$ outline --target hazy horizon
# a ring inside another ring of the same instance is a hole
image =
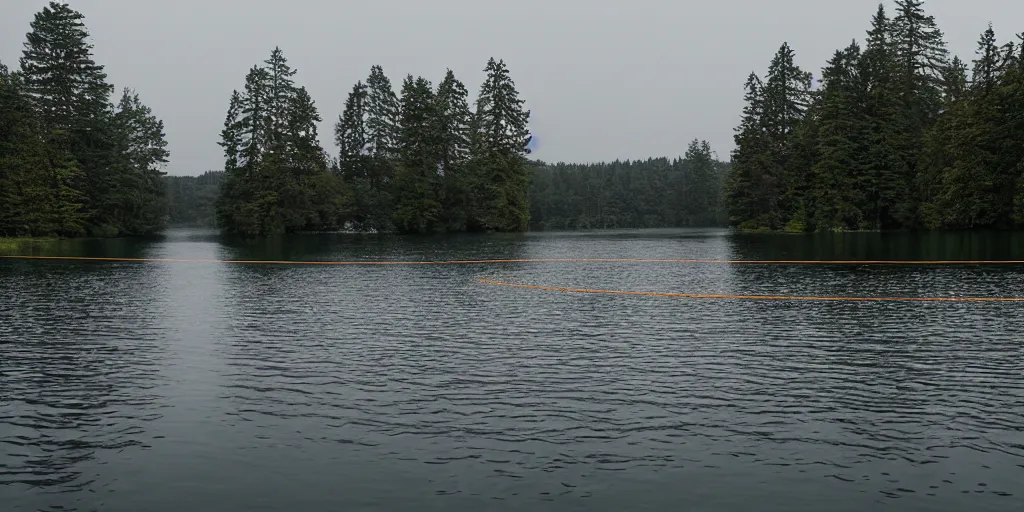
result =
[[[117,89],[132,86],[165,124],[172,159],[166,170],[173,175],[193,175],[222,167],[219,135],[231,90],[242,88],[246,71],[279,45],[297,72],[296,81],[310,90],[324,120],[320,127],[320,143],[334,155],[333,128],[353,83],[366,78],[372,65],[380,64],[398,90],[405,74],[422,75],[436,84],[450,67],[475,97],[488,57],[504,59],[531,115],[531,128],[540,145],[533,156],[546,161],[588,162],[680,156],[691,139],[706,139],[723,160],[733,148],[732,134],[742,109],[743,81],[752,70],[763,76],[774,52],[786,40],[795,51],[798,65],[817,75],[831,54],[854,39],[862,42],[878,1],[868,0],[829,4],[807,0],[781,0],[773,3],[735,0],[696,5],[641,0],[631,3],[596,0],[547,4],[539,0],[523,0],[515,4],[462,0],[438,0],[429,4],[382,0],[351,6],[323,0],[294,0],[281,9],[279,1],[251,0],[148,2],[145,8],[127,0],[71,0],[67,3],[84,14],[96,57]],[[979,36],[991,20],[1001,44],[1023,29],[1002,20],[1024,19],[1024,2],[1005,0],[930,0],[925,5],[944,32],[950,51],[970,63]],[[31,17],[46,4],[46,0],[7,0],[0,10],[0,62],[16,68]]]

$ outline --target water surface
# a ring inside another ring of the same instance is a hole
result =
[[[438,510],[1024,510],[1024,303],[848,303],[710,300],[570,294],[489,286],[474,278],[568,287],[703,293],[868,296],[1024,296],[1024,266],[736,266],[713,264],[553,263],[377,267],[0,260],[0,509],[105,511]],[[721,231],[652,231],[427,237],[293,236],[248,243],[181,229],[156,240],[65,241],[23,248],[25,253],[148,258],[312,260],[424,260],[558,258],[742,259],[1024,259],[1024,234],[740,236]]]

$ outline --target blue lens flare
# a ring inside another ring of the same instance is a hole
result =
[[[526,147],[530,153],[536,152],[539,146],[538,143],[538,138],[535,134],[531,134],[529,141]]]

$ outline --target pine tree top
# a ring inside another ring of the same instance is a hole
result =
[[[73,123],[72,118],[87,118],[100,116],[105,113],[113,87],[106,82],[107,78],[104,68],[93,60],[92,53],[93,46],[88,41],[89,35],[83,22],[84,16],[66,4],[52,1],[38,13],[30,24],[31,30],[26,36],[20,64],[30,94],[35,97],[45,119],[56,126],[67,126]]]

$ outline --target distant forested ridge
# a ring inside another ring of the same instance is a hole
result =
[[[725,226],[727,218],[721,191],[728,164],[718,161],[707,142],[693,140],[682,159],[659,158],[646,160],[588,164],[550,164],[535,162],[533,180],[529,197],[531,208],[531,229],[540,230]]]
[[[585,164],[547,163],[535,160],[529,162],[532,179],[527,198],[530,209],[530,230],[560,230],[705,226],[725,226],[726,214],[721,196],[722,184],[729,165],[715,159],[707,142],[693,141],[684,158]],[[219,188],[225,173],[221,171],[210,171],[200,176],[167,176],[170,208],[171,225],[217,227],[216,200],[220,193]],[[349,229],[359,229],[364,226],[350,224]]]
[[[126,88],[113,104],[114,87],[108,83],[104,67],[94,61],[82,15],[62,3],[50,2],[32,20],[18,70],[0,63],[0,236],[94,235],[103,236],[151,234],[162,229],[167,218],[162,167],[169,159],[162,124],[133,90]]]
[[[197,176],[166,176],[166,183],[169,220],[169,224],[173,226],[206,227],[217,227],[216,205],[220,195],[220,185],[224,175],[224,171],[209,171]]]
[[[1024,33],[1016,37],[1022,41],[998,42],[991,26],[982,34],[971,66],[956,57],[950,58],[940,29],[923,8],[923,0],[898,0],[892,17],[880,4],[863,45],[855,41],[835,53],[822,72],[820,87],[812,88],[812,76],[794,64],[794,51],[784,43],[771,62],[764,80],[752,72],[746,83],[746,106],[735,136],[736,147],[725,188],[730,224],[744,229],[801,231],[1024,227]]]

